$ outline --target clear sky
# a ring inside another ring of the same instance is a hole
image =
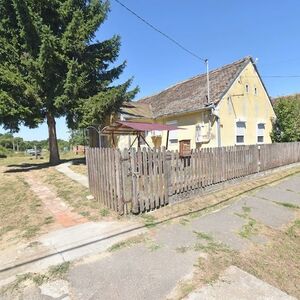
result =
[[[300,16],[300,0],[254,0],[250,1],[228,0],[120,0],[126,5],[157,27],[200,56],[209,59],[211,69],[230,63],[248,55],[258,59],[258,67],[270,95],[276,96],[300,92],[300,78],[269,78],[263,76],[286,75],[300,75]],[[97,39],[102,40],[117,34],[121,35],[122,45],[118,62],[127,60],[127,67],[121,77],[120,82],[134,76],[133,86],[139,85],[140,89],[137,99],[157,92],[177,82],[206,71],[203,64],[148,27],[113,0],[111,0],[111,11],[106,22],[102,25],[97,34]],[[47,127],[44,123],[39,129],[30,130],[23,127],[18,135],[28,140],[47,138]],[[69,134],[63,118],[57,121],[57,130],[59,138],[67,139]]]

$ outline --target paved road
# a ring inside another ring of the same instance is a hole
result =
[[[71,268],[65,281],[50,283],[40,288],[30,287],[25,290],[23,299],[106,299],[130,300],[141,299],[150,300],[165,299],[180,280],[191,273],[199,255],[199,252],[191,251],[180,253],[177,248],[193,246],[198,241],[195,232],[202,232],[212,236],[216,240],[221,242],[238,251],[245,249],[253,243],[262,243],[266,241],[264,236],[257,235],[249,238],[244,238],[238,233],[251,218],[277,229],[293,220],[295,216],[294,210],[279,204],[284,203],[300,205],[300,175],[294,175],[276,185],[266,187],[253,193],[246,195],[220,210],[179,223],[165,224],[154,228],[147,241],[135,245],[128,248],[123,248],[102,257],[91,258],[85,262],[77,264]],[[255,300],[255,286],[251,287],[250,279],[248,289],[252,294]],[[274,295],[280,293],[274,288]],[[57,286],[61,288],[59,294]],[[268,290],[273,288],[267,285]]]

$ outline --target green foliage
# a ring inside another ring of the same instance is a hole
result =
[[[87,145],[88,143],[87,138],[84,132],[84,130],[80,129],[78,130],[71,130],[70,134],[70,138],[69,141],[70,145]]]
[[[22,139],[24,138],[19,137],[15,137],[11,134],[10,133],[6,133],[4,134],[0,134],[0,156],[2,152],[6,156],[13,153],[13,151],[17,151],[22,152],[27,150],[28,149],[34,149],[36,146],[38,150],[39,149],[49,150],[49,148],[48,143],[49,145],[48,139],[44,140],[40,140],[26,141]],[[70,149],[70,145],[69,142],[64,140],[58,139],[57,142],[58,142],[58,146],[60,150],[64,150],[65,148]]]
[[[48,125],[55,133],[54,118],[65,116],[70,129],[95,123],[100,123],[112,112],[118,109],[123,101],[130,101],[138,90],[128,91],[131,80],[119,85],[114,85],[113,81],[117,80],[125,67],[126,61],[109,69],[110,64],[115,63],[120,49],[120,36],[114,36],[110,39],[100,42],[95,39],[96,32],[107,16],[109,9],[109,1],[93,0],[45,0],[41,1],[31,0],[1,0],[0,5],[0,100],[0,123],[7,129],[17,131],[21,124],[34,128],[47,119]],[[50,145],[50,152],[56,152],[56,139],[55,134],[49,137]]]
[[[4,147],[0,145],[0,158],[6,158],[10,153],[10,151]]]
[[[276,114],[277,118],[273,124],[273,130],[271,134],[271,139],[272,137],[273,142],[289,142],[300,141],[300,94],[291,96],[280,98],[275,101],[274,106],[274,110]]]

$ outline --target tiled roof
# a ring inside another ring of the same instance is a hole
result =
[[[130,119],[131,118],[143,118],[152,119],[153,117],[150,107],[147,103],[135,102],[125,102],[120,109],[120,113],[124,115],[126,117]]]
[[[189,79],[174,85],[154,95],[140,99],[137,103],[144,103],[149,105],[154,118],[188,112],[196,111],[204,107],[207,102],[207,83],[206,74],[202,74]],[[210,82],[210,100],[215,103],[219,102],[223,96],[231,86],[233,82],[239,75],[248,63],[253,61],[251,57],[246,57],[233,63],[214,70],[209,72]]]

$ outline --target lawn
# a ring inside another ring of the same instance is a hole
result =
[[[41,201],[33,194],[21,173],[11,174],[4,173],[4,167],[0,167],[0,232],[0,250],[12,243],[24,239],[28,240],[35,236],[49,225],[51,224],[53,220],[50,214],[43,210],[42,207]]]
[[[96,201],[86,199],[86,196],[90,194],[86,188],[73,181],[57,171],[56,169],[48,164],[48,157],[36,159],[28,156],[14,156],[0,159],[0,228],[0,250],[20,241],[28,241],[40,234],[45,232],[54,227],[54,217],[44,209],[41,201],[33,192],[25,180],[26,176],[28,172],[40,182],[56,192],[58,196],[71,206],[71,209],[90,220],[94,221],[102,219],[112,219],[117,217],[114,213],[102,206]],[[68,160],[76,158],[76,162],[81,157],[76,156],[72,153],[66,153],[61,156],[63,160]],[[84,167],[79,164],[75,167]],[[23,172],[29,169],[31,171]]]
[[[86,175],[88,175],[87,167],[85,163],[81,163],[79,164],[72,164],[70,167],[70,169],[77,173],[84,175],[88,176]]]

